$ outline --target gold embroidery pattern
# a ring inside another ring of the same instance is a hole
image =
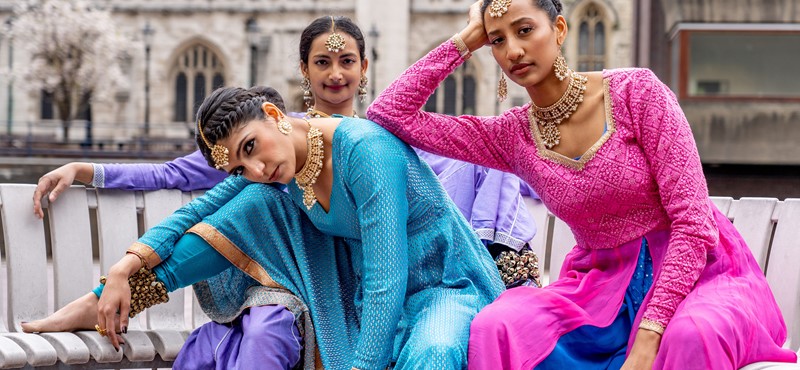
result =
[[[188,230],[187,233],[193,233],[201,237],[228,260],[232,264],[264,286],[273,288],[286,289],[272,279],[264,268],[248,256],[232,242],[215,228],[209,224],[203,223],[199,223]]]
[[[127,252],[138,256],[144,263],[146,268],[151,269],[155,266],[161,263],[162,261],[158,254],[150,246],[137,241],[132,244],[127,250]]]
[[[579,160],[572,159],[554,151],[547,149],[542,141],[542,136],[532,116],[532,110],[528,110],[531,132],[539,154],[542,157],[580,172],[585,166],[595,155],[616,130],[616,123],[613,114],[613,103],[611,99],[608,79],[603,78],[604,102],[607,126],[606,132],[602,135],[598,141],[583,154]]]

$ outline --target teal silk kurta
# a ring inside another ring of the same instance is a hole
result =
[[[399,323],[408,329],[398,335],[399,355],[397,367],[401,368],[410,362],[418,362],[428,368],[460,368],[465,365],[470,321],[480,308],[489,303],[504,289],[493,261],[473,230],[449,198],[429,166],[407,145],[373,122],[363,119],[343,118],[333,137],[333,182],[329,213],[317,204],[306,212],[312,223],[323,233],[348,239],[357,283],[356,308],[360,315],[360,333],[355,350],[355,368],[385,368],[392,353],[392,342]],[[294,202],[304,210],[301,191],[293,181],[288,188]]]
[[[382,128],[368,120],[344,118],[333,137],[333,184],[329,213],[317,205],[305,213],[301,192],[294,182],[288,185],[289,195],[267,185],[250,183],[240,178],[229,178],[145,234],[140,241],[151,248],[162,260],[168,257],[175,241],[201,219],[207,232],[201,237],[229,241],[229,250],[221,250],[220,243],[210,243],[238,267],[195,285],[207,312],[217,321],[226,321],[247,305],[266,303],[269,299],[254,301],[247,289],[265,281],[259,270],[300,298],[310,309],[322,361],[327,369],[384,369],[395,360],[396,367],[465,368],[470,321],[481,308],[497,297],[504,288],[491,258],[473,230],[450,200],[428,165],[421,161],[412,149]],[[255,264],[237,263],[233,250],[242,252]]]

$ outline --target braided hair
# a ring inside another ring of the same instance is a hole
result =
[[[247,89],[236,87],[222,87],[215,90],[205,99],[199,108],[196,115],[199,127],[208,143],[203,140],[199,134],[195,135],[198,147],[210,166],[215,167],[211,154],[211,149],[207,144],[213,145],[219,141],[225,139],[238,127],[253,120],[263,120],[267,118],[262,108],[263,102],[270,102],[282,111],[286,111],[283,99],[277,91],[269,87],[258,86]]]
[[[535,6],[547,13],[549,18],[551,22],[555,22],[557,16],[561,14],[563,10],[563,6],[560,0],[532,0]],[[485,14],[486,9],[489,7],[493,0],[483,0],[481,7],[481,15]]]

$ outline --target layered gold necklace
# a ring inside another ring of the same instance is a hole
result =
[[[317,201],[313,186],[321,173],[324,159],[324,145],[322,132],[317,128],[312,126],[308,119],[304,119],[309,126],[309,130],[307,136],[307,154],[304,166],[294,177],[298,186],[303,192],[303,204],[310,210]]]
[[[567,89],[558,101],[551,105],[546,107],[540,107],[532,102],[529,113],[531,132],[535,132],[533,125],[539,124],[542,128],[541,131],[542,141],[548,150],[560,143],[561,136],[558,126],[572,114],[577,110],[578,106],[584,99],[588,78],[570,70],[570,81]]]

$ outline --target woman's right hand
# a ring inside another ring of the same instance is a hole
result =
[[[62,166],[42,176],[39,180],[33,195],[33,209],[34,213],[38,218],[42,219],[44,215],[41,204],[41,200],[45,195],[49,195],[48,198],[49,202],[54,202],[60,193],[69,187],[76,180],[86,184],[92,182],[93,172],[93,166],[89,163],[73,162]]]
[[[479,0],[472,4],[469,9],[467,26],[458,33],[470,51],[473,52],[489,42],[484,26],[482,13],[480,9],[483,2]]]
[[[112,266],[106,279],[106,283],[98,303],[97,310],[98,325],[106,331],[108,337],[115,349],[119,350],[120,343],[124,343],[122,337],[117,334],[117,327],[122,333],[126,333],[129,321],[128,315],[130,311],[131,299],[131,288],[127,279],[141,267],[141,261],[138,256],[131,254],[127,254],[118,262]]]

